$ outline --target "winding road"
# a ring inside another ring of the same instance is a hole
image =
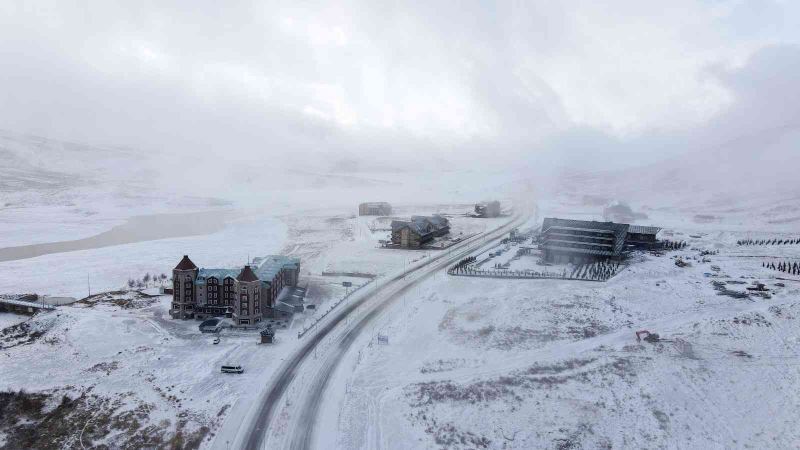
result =
[[[287,433],[282,433],[277,442],[270,442],[270,447],[308,449],[314,446],[315,428],[326,389],[339,364],[356,339],[370,327],[379,315],[404,293],[438,271],[459,260],[483,246],[491,244],[503,238],[512,229],[526,222],[533,212],[518,213],[507,223],[495,229],[472,237],[385,280],[379,280],[374,287],[352,298],[332,313],[304,338],[305,342],[281,365],[273,376],[266,392],[260,400],[249,424],[243,424],[232,448],[261,449],[267,444],[269,434],[277,426],[276,422],[281,419],[280,427],[286,426]],[[299,398],[292,399],[288,416],[279,413],[282,400],[290,389],[299,393]]]

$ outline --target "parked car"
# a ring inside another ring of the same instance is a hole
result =
[[[221,367],[221,372],[224,373],[233,373],[240,374],[244,372],[242,366],[236,365],[224,365],[222,366]]]

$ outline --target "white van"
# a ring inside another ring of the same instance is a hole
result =
[[[221,366],[221,372],[224,373],[233,373],[240,374],[244,372],[243,368],[241,366],[237,365],[225,365]]]

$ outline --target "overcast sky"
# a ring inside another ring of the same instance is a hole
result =
[[[324,159],[400,160],[409,156],[471,163],[487,152],[502,162],[521,157],[534,162],[551,158],[589,165],[640,162],[723,145],[726,139],[796,129],[799,109],[788,100],[798,100],[800,72],[800,1],[708,1],[440,2],[243,2],[195,1],[120,2],[0,1],[0,128],[88,142],[125,145],[168,154],[192,154],[200,161],[219,157],[258,160],[281,151]]]

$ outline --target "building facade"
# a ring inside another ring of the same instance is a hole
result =
[[[632,225],[619,223],[550,218],[546,218],[543,223],[539,239],[539,247],[546,261],[554,263],[585,263],[603,259],[618,259],[623,256],[626,251],[636,249],[653,249],[658,245],[657,234],[661,229],[656,227]]]
[[[659,245],[657,237],[662,228],[651,226],[630,225],[626,237],[626,245],[632,248],[644,250],[658,249]]]
[[[390,204],[385,202],[368,202],[359,204],[359,216],[387,216],[392,214],[392,208]]]
[[[495,200],[495,201],[480,203],[476,204],[474,209],[475,213],[478,217],[487,218],[492,218],[499,217],[501,213],[501,209],[500,202]]]
[[[420,248],[426,243],[432,240],[436,237],[443,236],[449,233],[450,227],[448,219],[442,216],[436,215],[431,216],[413,216],[409,221],[393,221],[391,241],[393,246],[404,248],[416,249]]]
[[[275,313],[275,302],[284,286],[297,286],[299,277],[300,263],[299,259],[275,255],[257,258],[240,269],[212,269],[198,268],[186,254],[173,271],[173,301],[169,312],[172,318],[187,319],[205,319],[211,317],[224,317],[231,318],[236,326],[255,326],[264,318],[273,317]]]

